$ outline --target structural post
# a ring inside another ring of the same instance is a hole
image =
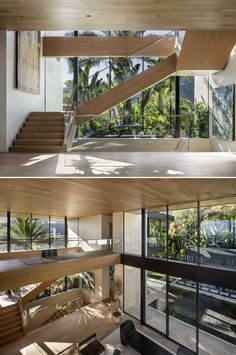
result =
[[[66,216],[64,219],[65,234],[65,248],[69,247],[68,246],[68,221]]]
[[[78,57],[74,57],[73,60],[73,84],[74,86],[78,84]],[[74,96],[74,107],[78,107],[78,88],[76,88]],[[74,37],[78,37],[78,31],[74,31]]]
[[[177,76],[175,78],[175,132],[174,134],[175,138],[179,138],[180,136],[180,78],[181,77]]]
[[[141,305],[140,318],[141,324],[145,324],[145,322],[146,294],[146,270],[142,268],[141,271]],[[142,257],[145,257],[146,255],[146,213],[145,209],[142,209],[141,212],[141,228],[142,248]]]
[[[7,252],[9,252],[11,251],[10,248],[11,250],[10,245],[11,245],[10,240],[10,226],[11,214],[8,210],[7,215]]]

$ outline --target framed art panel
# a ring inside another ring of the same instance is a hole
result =
[[[16,79],[16,86],[18,90],[35,95],[40,95],[40,32],[36,31],[18,31],[17,34],[17,57],[16,64],[17,62]]]
[[[231,85],[224,86],[213,89],[212,94],[212,131],[213,135],[226,140],[235,140],[235,85],[233,84]]]

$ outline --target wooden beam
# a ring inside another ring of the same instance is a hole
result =
[[[175,53],[175,36],[170,36],[162,37],[158,36],[138,37],[108,37],[81,36],[77,37],[43,37],[43,56],[48,57],[103,57],[125,57],[132,54],[136,57],[149,56],[156,56],[165,57]]]
[[[23,297],[21,299],[22,305],[24,306],[36,297],[48,287],[54,282],[54,280],[50,280],[41,283],[36,287],[28,293]]]
[[[207,70],[214,71],[223,70],[228,61],[231,52],[236,42],[236,31],[187,31],[185,35],[180,54],[177,64],[177,69],[181,71],[196,71],[203,71]]]
[[[29,260],[25,259],[26,263],[23,259],[0,261],[0,291],[3,291],[35,283],[58,279],[58,278],[77,273],[105,268],[113,265],[120,264],[120,254],[116,253],[102,252],[87,252],[83,257],[73,258],[61,261],[60,258],[55,258],[53,262],[43,261],[40,263],[33,263],[29,266]]]
[[[79,124],[90,120],[106,111],[111,108],[137,94],[155,84],[174,74],[176,70],[176,64],[177,58],[175,53],[164,60],[154,65],[150,68],[139,74],[127,80],[115,87],[101,95],[88,102],[81,105],[77,110],[77,121]]]
[[[32,250],[28,251],[20,251],[5,253],[0,253],[0,260],[22,259],[24,258],[35,257],[41,257],[41,250]],[[63,248],[57,249],[57,251],[58,255],[62,255],[72,253],[76,253],[81,251],[81,248],[79,247],[72,247],[70,248]]]
[[[236,7],[235,0],[226,0],[222,1],[216,0],[183,0],[179,1],[173,0],[121,0],[117,1],[111,0],[101,0],[97,1],[91,0],[49,0],[42,0],[38,1],[26,0],[0,0],[0,28],[11,30],[54,30],[65,31],[77,29],[80,30],[133,30],[182,29],[215,30],[236,29],[236,20],[235,11]]]

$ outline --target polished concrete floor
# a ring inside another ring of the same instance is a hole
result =
[[[229,152],[201,153],[167,152],[83,152],[71,151],[67,153],[52,154],[28,153],[0,153],[0,177],[102,177],[201,177],[236,177],[236,153]]]

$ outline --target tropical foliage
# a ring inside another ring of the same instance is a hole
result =
[[[174,102],[174,77],[167,79],[136,96],[113,108],[101,116],[86,123],[80,126],[80,137],[103,137],[109,135],[117,136],[145,134],[157,137],[174,136],[175,121],[174,116],[175,111]],[[78,60],[78,104],[84,103],[116,86],[157,62],[160,58],[140,58],[130,57],[126,58],[122,57],[100,58],[83,58]],[[205,104],[201,102],[194,104],[191,100],[181,99],[181,126],[181,136],[198,137],[208,137],[208,110]],[[144,35],[144,31],[113,31],[112,36],[140,36]],[[68,80],[64,86],[64,108],[66,107],[72,90],[73,82]],[[107,35],[107,31],[98,33],[87,31],[83,31],[78,34],[81,36],[100,36]],[[68,58],[68,70],[72,73],[74,69],[74,62],[73,58]],[[68,35],[73,35],[73,33],[68,33]],[[192,85],[190,81],[188,85]]]
[[[39,249],[43,242],[47,242],[49,233],[48,225],[40,222],[36,219],[18,217],[13,220],[11,224],[10,230],[11,234],[11,242],[22,247],[20,248],[25,250],[33,248],[31,247],[34,242],[34,248],[37,249],[37,245],[39,242]]]
[[[233,203],[229,205],[223,205],[204,207],[200,209],[200,233],[198,237],[197,220],[197,209],[193,208],[174,211],[170,211],[169,217],[168,242],[167,244],[166,219],[149,220],[149,236],[152,243],[158,245],[160,251],[157,256],[162,258],[166,258],[166,250],[168,246],[169,257],[172,259],[186,261],[188,257],[188,251],[196,249],[198,245],[201,248],[225,248],[227,249],[236,248],[236,207]]]

